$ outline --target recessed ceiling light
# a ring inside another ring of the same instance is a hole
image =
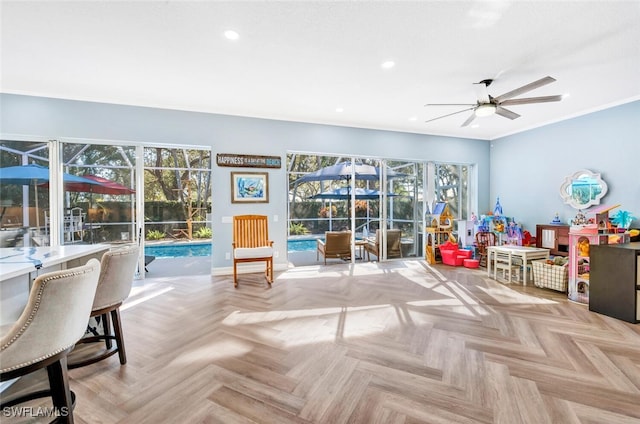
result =
[[[341,107],[338,107],[334,110],[338,113],[341,113],[345,110]]]
[[[390,60],[382,63],[381,66],[384,69],[390,69],[394,67],[395,66],[395,62]]]
[[[235,31],[231,30],[228,30],[224,32],[225,39],[226,38],[230,40],[236,40],[239,38],[239,34]]]
[[[472,123],[471,128],[478,128],[481,126],[478,124],[473,124]]]
[[[417,121],[417,117],[413,116],[409,118],[409,121]]]

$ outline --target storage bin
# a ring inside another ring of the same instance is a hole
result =
[[[536,260],[531,261],[532,265],[535,286],[543,288],[547,288],[558,291],[567,292],[568,284],[568,266],[553,265],[546,263],[546,260]]]

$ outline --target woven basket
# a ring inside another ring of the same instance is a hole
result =
[[[567,292],[568,284],[568,266],[553,265],[546,263],[546,260],[533,260],[532,264],[534,279],[534,285],[538,287],[547,288],[562,292]]]

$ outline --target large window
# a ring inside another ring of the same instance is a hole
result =
[[[48,245],[48,240],[45,236],[45,224],[50,205],[48,188],[42,185],[48,181],[48,170],[50,143],[45,141],[0,140],[0,167],[14,170],[17,172],[3,172],[3,178],[0,182],[0,247],[10,247],[35,244],[42,245]],[[45,177],[29,179],[27,174],[20,172],[16,167],[26,166],[32,164],[43,167],[40,174]]]
[[[294,153],[290,153],[287,158],[289,185],[289,237],[322,237],[325,231],[338,231],[355,229],[355,239],[374,236],[377,229],[402,229],[403,256],[416,256],[420,254],[419,243],[422,219],[421,194],[422,189],[421,164],[414,162],[385,160],[360,157],[347,157]],[[350,171],[350,163],[356,163],[354,172]]]
[[[211,239],[210,223],[211,203],[211,150],[158,147],[144,147],[145,224],[147,240],[170,239]]]
[[[137,240],[137,230],[147,226],[145,233],[148,239],[211,239],[210,215],[211,207],[211,149],[162,147],[147,147],[98,141],[23,141],[2,140],[0,146],[0,165],[3,169],[0,185],[1,205],[2,246],[129,242]],[[25,178],[19,179],[13,176],[23,173],[25,165],[41,168],[27,168]],[[82,183],[71,182],[70,177],[83,177]],[[49,202],[50,189],[56,194],[56,201]],[[55,185],[57,181],[63,188],[59,196]]]
[[[468,208],[469,206],[468,192],[469,180],[469,166],[456,164],[441,164],[437,163],[435,166],[435,191],[437,200],[443,202],[448,202],[451,213],[458,219],[464,219],[469,216]]]
[[[402,241],[403,257],[421,257],[423,253],[422,242],[425,211],[436,201],[446,201],[457,218],[462,219],[467,218],[470,202],[470,165],[356,157],[346,157],[301,153],[289,153],[287,159],[289,190],[289,238],[322,237],[325,231],[355,229],[355,238],[366,237],[381,228],[402,230]],[[336,164],[352,161],[364,165],[369,165],[379,170],[385,169],[386,180],[379,177],[370,178],[354,176],[336,174]],[[309,177],[318,174],[317,178]],[[355,196],[350,195],[355,190]]]
[[[107,242],[123,242],[135,240],[136,218],[136,208],[135,195],[137,188],[135,184],[136,178],[136,146],[119,146],[81,142],[63,142],[62,147],[62,159],[65,172],[86,177],[100,183],[95,185],[87,185],[64,184],[63,244],[81,241],[90,243]]]

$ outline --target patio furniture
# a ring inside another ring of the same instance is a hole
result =
[[[268,223],[266,215],[240,215],[233,217],[233,240],[232,244],[233,256],[233,269],[234,287],[238,287],[237,272],[237,263],[260,262],[265,262],[266,266],[265,275],[270,286],[273,281],[273,241],[268,238]]]
[[[401,230],[397,229],[389,229],[386,231],[387,235],[387,258],[395,258],[402,257],[401,240]],[[379,260],[381,253],[381,233],[380,229],[376,229],[375,239],[369,240],[365,246],[368,258],[370,261],[370,254],[374,254]]]
[[[22,394],[15,398],[8,397],[4,392],[0,408],[4,409],[34,399],[51,396],[54,408],[60,413],[59,422],[73,423],[73,409],[75,394],[70,390],[67,372],[67,355],[85,332],[97,286],[101,263],[96,259],[91,259],[84,266],[42,274],[35,279],[26,306],[18,319],[0,341],[2,348],[0,352],[0,381],[6,381],[30,374],[43,368],[47,369],[49,390]]]
[[[317,260],[319,260],[319,256],[322,255],[324,259],[325,266],[327,258],[334,258],[346,260],[351,259],[351,231],[325,231],[325,237],[324,241],[320,239],[317,240]]]
[[[149,272],[147,266],[156,259],[156,257],[152,255],[145,255],[144,258],[144,266],[145,272]]]
[[[76,347],[70,355],[68,368],[72,369],[95,363],[118,353],[121,366],[126,363],[126,355],[120,317],[120,307],[129,295],[137,265],[139,249],[135,244],[126,246],[114,248],[102,255],[100,275],[90,317],[101,317],[101,323],[104,333],[93,336],[84,337],[77,342]],[[99,342],[105,341],[105,349],[96,352],[92,351],[88,357],[78,353],[80,345]],[[115,340],[115,348],[111,342]]]

